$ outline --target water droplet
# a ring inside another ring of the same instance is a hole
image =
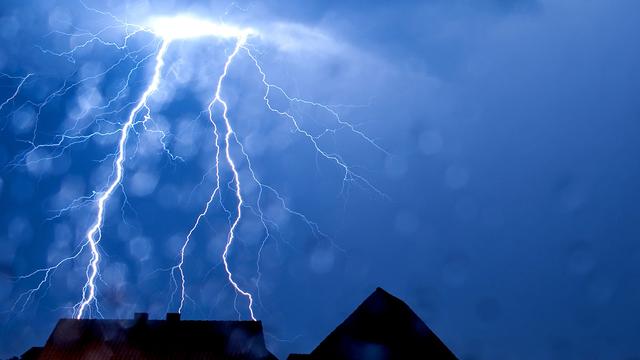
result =
[[[433,155],[438,153],[442,150],[444,143],[443,139],[439,132],[430,130],[431,131],[426,131],[421,134],[418,140],[418,146],[421,152],[425,155]]]
[[[455,190],[463,188],[467,185],[469,177],[468,171],[462,167],[454,166],[450,166],[445,173],[445,185],[449,188]]]

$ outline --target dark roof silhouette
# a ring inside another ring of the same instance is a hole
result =
[[[43,360],[66,359],[98,360],[107,359],[239,359],[266,360],[277,359],[266,349],[261,322],[257,321],[182,321],[179,314],[168,314],[166,320],[149,320],[147,313],[137,314],[133,320],[60,319],[43,348],[33,348],[23,355],[23,358]]]
[[[43,347],[32,347],[23,354],[20,358],[16,357],[11,358],[10,360],[19,360],[17,359],[26,360],[36,360],[41,353],[43,349]]]
[[[374,359],[378,360],[391,359],[456,360],[455,356],[446,346],[409,307],[401,300],[393,296],[381,288],[377,288],[357,309],[308,355],[296,354],[289,355],[289,360],[307,359],[320,360],[332,360],[351,359],[355,360]]]
[[[147,313],[137,313],[133,320],[86,320],[60,319],[44,347],[35,347],[21,355],[23,360],[47,360],[68,359],[87,360],[162,359],[271,360],[277,358],[266,349],[261,321],[180,321],[180,314],[167,314],[167,320],[149,320]],[[446,346],[404,302],[378,287],[357,309],[309,354],[290,354],[288,360],[393,360],[397,359],[458,360]]]

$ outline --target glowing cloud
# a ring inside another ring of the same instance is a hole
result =
[[[216,23],[202,19],[189,15],[179,15],[170,17],[152,17],[148,22],[148,27],[154,34],[167,40],[182,39],[190,39],[209,36],[228,39],[235,38],[233,39],[245,38],[251,35],[255,35],[256,31],[250,28],[241,28],[221,23]]]

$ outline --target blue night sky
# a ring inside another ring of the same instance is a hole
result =
[[[87,248],[44,278],[44,272],[20,278],[76,254],[97,214],[96,199],[111,181],[122,125],[151,81],[160,39],[147,31],[134,34],[123,47],[127,29],[118,20],[146,26],[150,17],[192,13],[208,20],[258,30],[247,43],[270,81],[294,97],[329,105],[325,108],[287,99],[276,90],[269,96],[270,105],[294,116],[324,152],[340,160],[357,176],[348,182],[339,164],[321,155],[288,118],[270,111],[264,101],[265,87],[248,52],[240,52],[230,66],[221,94],[229,106],[228,116],[260,182],[279,192],[282,201],[266,186],[262,196],[238,144],[232,146],[246,203],[227,259],[239,286],[254,295],[256,317],[264,322],[268,348],[282,358],[291,352],[309,352],[378,285],[406,301],[461,359],[640,359],[640,45],[640,3],[632,0],[575,0],[277,1],[80,1],[4,0],[0,10],[0,142],[0,358],[15,355],[44,342],[59,317],[71,317],[81,296],[91,255]],[[145,124],[141,113],[125,144],[124,178],[107,203],[101,234],[97,303],[104,318],[127,318],[143,310],[156,319],[178,309],[180,292],[171,281],[171,268],[178,261],[180,248],[215,186],[215,144],[207,110],[226,59],[234,47],[234,39],[202,38],[173,41],[167,51],[158,89],[148,99],[151,118]],[[219,196],[194,232],[185,254],[186,301],[181,316],[190,319],[249,319],[248,302],[229,285],[221,258],[236,207],[231,167],[222,164]],[[100,317],[94,302],[85,316]],[[221,107],[212,111],[221,130]],[[262,211],[269,238],[259,218]]]

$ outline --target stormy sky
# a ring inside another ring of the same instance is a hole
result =
[[[28,293],[43,277],[18,278],[75,254],[95,214],[95,202],[80,201],[103,189],[112,171],[117,135],[112,134],[149,82],[158,40],[148,33],[133,36],[125,50],[106,43],[121,43],[127,34],[114,25],[114,17],[141,25],[151,17],[189,13],[208,19],[256,29],[261,35],[248,41],[269,78],[293,96],[326,104],[374,143],[345,128],[321,136],[320,145],[349,164],[365,181],[345,181],[340,167],[320,155],[286,120],[265,108],[260,75],[248,57],[240,55],[231,66],[224,90],[236,131],[260,180],[277,190],[290,208],[316,223],[322,234],[283,207],[273,194],[265,195],[263,206],[273,233],[256,259],[265,235],[254,208],[247,208],[229,259],[239,283],[257,296],[256,315],[264,323],[269,350],[282,357],[291,352],[309,352],[378,285],[406,301],[461,359],[638,359],[640,331],[640,165],[640,45],[640,4],[630,0],[550,0],[304,1],[85,1],[66,0],[56,2],[7,0],[0,7],[0,104],[14,95],[22,77],[31,74],[15,97],[0,109],[0,357],[10,357],[44,342],[59,317],[70,317],[82,293],[89,254],[85,253],[56,270],[38,292]],[[211,170],[214,153],[211,125],[203,114],[232,41],[202,40],[175,42],[168,52],[161,85],[150,101],[154,127],[168,133],[167,138],[139,126],[128,143],[124,182],[107,206],[100,247],[102,257],[98,299],[103,317],[130,318],[134,312],[147,311],[153,319],[177,308],[169,272],[182,242],[208,197],[214,180]],[[191,319],[247,319],[247,302],[230,288],[220,261],[228,228],[228,215],[221,206],[233,207],[232,186],[225,183],[226,196],[197,229],[186,255],[187,300],[182,316]],[[272,103],[296,115],[316,136],[336,122],[324,109],[273,97]],[[34,145],[50,144],[71,128],[79,134],[102,132],[86,141],[32,151]],[[239,161],[249,205],[255,205],[259,188],[250,180],[247,161]],[[71,54],[66,53],[99,31],[105,43],[94,42]],[[110,104],[127,79],[130,85]],[[221,173],[229,181],[229,168]]]

